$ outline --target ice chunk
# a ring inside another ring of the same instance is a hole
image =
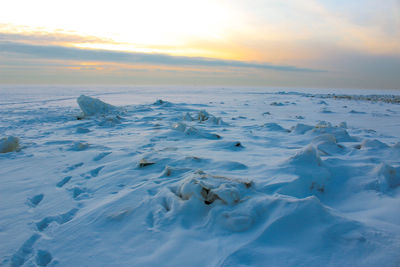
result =
[[[187,121],[197,121],[201,123],[204,122],[210,123],[216,125],[221,125],[225,124],[221,118],[220,117],[216,117],[210,114],[205,110],[200,110],[198,113],[193,116],[189,113],[186,113],[183,117],[184,120]]]
[[[209,133],[198,129],[192,126],[189,126],[184,123],[179,122],[172,125],[172,129],[183,133],[188,136],[204,138],[209,139],[219,139],[222,138],[218,135],[213,133]]]
[[[347,123],[345,122],[339,122],[341,123],[337,126],[345,129],[347,129]]]
[[[328,122],[324,121],[319,121],[315,126],[315,128],[331,128],[332,126],[332,124]]]
[[[183,117],[183,120],[188,121],[192,121],[195,119],[190,115],[191,114],[187,112]]]
[[[188,200],[193,197],[204,202],[207,206],[211,204],[218,200],[218,203],[222,204],[233,205],[238,203],[241,199],[241,191],[245,190],[251,186],[251,182],[247,181],[236,180],[225,177],[219,176],[201,175],[198,177],[189,177],[183,180],[178,190],[178,195],[184,200]]]
[[[85,142],[74,142],[74,143],[70,149],[70,150],[77,151],[82,151],[87,149],[88,147],[89,149],[89,144]]]
[[[303,134],[312,129],[314,128],[311,126],[300,123],[295,126],[291,128],[291,131],[297,134]]]
[[[77,102],[82,111],[84,116],[88,116],[103,115],[111,113],[117,111],[117,107],[114,106],[106,103],[98,99],[83,95],[81,95],[77,100]]]
[[[161,99],[156,100],[153,104],[153,105],[157,106],[166,107],[171,107],[172,105],[173,104],[169,102]]]
[[[139,165],[140,168],[145,168],[143,167],[149,166],[155,164],[155,162],[151,162],[146,160],[146,158],[145,160],[144,158],[140,160]]]
[[[205,110],[200,110],[198,113],[197,120],[199,120],[201,122],[208,120],[210,118],[210,114]]]
[[[9,152],[18,151],[19,149],[19,138],[13,136],[9,136],[1,139],[0,140],[0,153],[5,153]]]
[[[376,175],[379,177],[379,183],[384,187],[390,188],[394,188],[400,186],[400,175],[399,168],[395,168],[391,166],[384,163],[381,163],[375,170]]]
[[[280,102],[273,102],[269,104],[272,106],[283,106],[286,105]]]
[[[167,102],[161,99],[159,99],[155,101],[154,104],[155,105],[161,105],[166,103]]]

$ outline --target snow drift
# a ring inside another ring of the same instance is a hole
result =
[[[398,210],[400,203],[400,107],[396,98],[376,97],[379,102],[358,97],[340,97],[310,94],[301,91],[292,93],[227,89],[201,90],[142,88],[119,88],[118,95],[111,90],[85,89],[86,94],[107,96],[119,105],[113,106],[95,98],[82,95],[75,101],[82,92],[75,87],[61,92],[38,91],[30,97],[39,101],[26,103],[26,93],[12,95],[13,103],[0,98],[0,128],[5,138],[0,140],[0,241],[0,262],[2,266],[294,266],[369,266],[390,267],[398,265],[400,246],[400,218]],[[19,138],[23,140],[24,148],[20,153],[6,153],[20,150]],[[82,116],[75,119],[80,107]],[[321,107],[330,107],[321,113]]]

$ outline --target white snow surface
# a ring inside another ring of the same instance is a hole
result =
[[[0,135],[2,151],[0,158],[0,266],[380,266],[400,266],[400,107],[396,91],[334,91],[341,97],[335,97],[322,90],[233,88],[115,87],[78,87],[2,86],[0,90]],[[5,142],[18,145],[10,149],[3,149]]]

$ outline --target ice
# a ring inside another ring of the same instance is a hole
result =
[[[383,163],[382,162],[374,171],[374,172],[378,178],[378,182],[380,186],[379,190],[385,191],[389,190],[394,189],[399,186],[400,186],[400,168],[395,168],[387,164]]]
[[[20,149],[19,144],[19,138],[13,136],[10,136],[0,139],[0,153],[6,153],[10,152],[17,151]]]
[[[223,125],[225,124],[221,118],[219,117],[215,117],[215,116],[210,114],[205,110],[199,110],[193,117],[190,113],[186,113],[183,117],[183,120],[188,121],[196,121],[201,123],[205,122],[210,123],[216,125]]]
[[[77,102],[84,116],[107,115],[105,114],[108,114],[113,113],[117,111],[117,108],[98,99],[83,95],[82,95],[77,98]]]
[[[175,123],[172,125],[172,129],[183,133],[188,136],[193,137],[199,138],[214,139],[218,139],[222,138],[218,135],[213,133],[206,132],[208,131],[201,130],[193,126],[190,126],[184,123],[180,122],[179,123]]]
[[[240,191],[251,186],[251,182],[247,181],[236,181],[228,178],[215,176],[202,175],[198,175],[198,177],[191,177],[184,179],[178,189],[177,194],[184,200],[188,200],[193,197],[204,202],[207,205],[213,204],[214,202],[218,202],[221,204],[226,204],[231,205],[239,203],[240,199]]]
[[[0,266],[286,266],[398,266],[400,242],[400,160],[400,112],[399,97],[385,91],[361,95],[346,91],[299,90],[292,92],[250,88],[115,87],[54,87],[54,91],[39,87],[26,88],[23,94],[11,95],[14,90],[0,90],[5,97],[0,98],[0,129],[3,137],[0,141],[0,241]]]

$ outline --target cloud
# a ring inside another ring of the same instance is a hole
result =
[[[50,46],[26,44],[15,42],[9,42],[0,42],[0,53],[9,53],[26,55],[32,57],[46,59],[71,60],[87,61],[127,63],[132,64],[169,65],[170,66],[195,66],[218,67],[228,67],[247,68],[294,72],[324,72],[321,70],[293,66],[279,65],[231,60],[224,60],[212,58],[195,57],[177,56],[173,56],[165,54],[141,53],[135,52],[126,52],[105,50],[83,49],[60,46]]]
[[[37,45],[60,45],[62,46],[68,44],[80,43],[81,44],[93,43],[112,44],[120,44],[109,38],[102,38],[94,36],[88,35],[81,35],[75,32],[70,32],[62,30],[48,31],[38,28],[31,28],[24,26],[16,26],[9,24],[0,23],[0,42],[14,42]]]
[[[0,41],[29,43],[40,44],[46,43],[46,44],[81,43],[112,43],[111,40],[104,39],[91,36],[84,36],[72,34],[60,33],[47,33],[43,32],[25,33],[11,33],[5,32],[7,33],[0,32]]]

